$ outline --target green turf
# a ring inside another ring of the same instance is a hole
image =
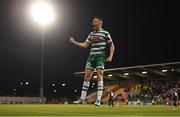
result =
[[[38,105],[33,104],[31,105],[9,105],[1,104],[0,107],[0,116],[81,116],[105,116],[103,115],[109,116],[118,115],[127,116],[125,115],[134,116],[180,116],[180,108],[174,110],[172,106],[128,106],[124,108],[115,106],[114,108],[110,108],[106,105],[101,106],[97,107],[93,105],[54,105],[50,104]]]

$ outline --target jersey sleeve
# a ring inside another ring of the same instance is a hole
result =
[[[112,39],[110,33],[107,33],[107,42],[110,43],[112,42]]]
[[[86,43],[91,44],[92,43],[91,38],[91,33],[90,33],[87,38],[86,41]]]

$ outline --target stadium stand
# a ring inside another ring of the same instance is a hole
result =
[[[139,104],[144,105],[161,104],[165,104],[172,105],[172,95],[173,91],[177,91],[179,95],[180,93],[180,62],[174,62],[170,63],[166,63],[147,65],[136,66],[119,68],[109,69],[105,69],[105,77],[104,75],[105,80],[105,84],[103,98],[103,103],[107,103],[108,99],[107,93],[110,91],[114,92],[116,96],[116,101],[118,96],[122,94],[120,93],[126,93],[128,102],[128,104],[135,104],[135,105]],[[95,91],[90,94],[87,97],[88,102],[91,103],[95,100],[96,95]],[[77,72],[76,71],[75,76],[79,77],[83,77],[84,73],[85,72]],[[109,78],[109,74],[111,74],[110,76]]]

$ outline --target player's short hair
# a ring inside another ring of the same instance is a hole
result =
[[[95,16],[94,19],[97,19],[103,22],[102,18],[98,16]]]

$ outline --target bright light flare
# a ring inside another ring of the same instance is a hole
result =
[[[29,85],[29,82],[24,83],[27,85]]]
[[[143,71],[142,74],[147,74],[147,71]]]
[[[108,77],[112,77],[112,74],[109,74]]]
[[[167,69],[163,69],[162,72],[167,72]]]
[[[53,7],[48,3],[44,1],[40,1],[38,2],[33,4],[31,7],[30,12],[31,10],[31,14],[33,18],[33,19],[41,25],[43,26],[47,25],[51,23],[55,20],[55,13]]]
[[[130,74],[128,73],[124,73],[125,76],[128,76]]]
[[[62,85],[63,87],[67,85],[65,84],[64,82]]]

